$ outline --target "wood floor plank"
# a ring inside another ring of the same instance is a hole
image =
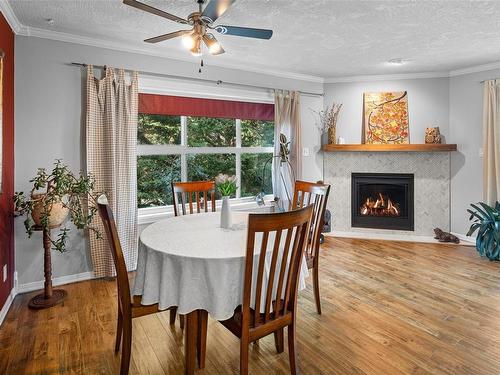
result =
[[[302,374],[394,375],[398,374],[499,375],[500,368],[500,263],[488,261],[479,257],[473,248],[463,246],[337,238],[327,238],[320,257],[320,280],[323,315],[317,315],[310,279],[307,289],[300,292],[297,328],[298,365]],[[117,299],[115,282],[109,278],[66,285],[69,298],[61,305],[44,311],[29,311],[27,303],[34,293],[17,296],[0,330],[0,374],[118,374],[120,356],[114,353]],[[170,326],[168,311],[134,320],[131,374],[184,374],[183,334],[178,324]],[[204,370],[196,370],[196,374],[235,374],[239,368],[239,341],[217,322],[209,320],[206,365]],[[274,339],[271,335],[250,348],[250,374],[289,374],[288,352],[276,354]]]

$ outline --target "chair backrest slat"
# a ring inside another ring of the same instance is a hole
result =
[[[216,211],[215,202],[215,185],[214,181],[195,181],[191,182],[172,182],[172,190],[174,209],[175,216],[179,216],[178,207],[179,204],[181,205],[182,215],[186,215],[186,203],[188,204],[189,210],[189,214],[194,214],[194,206],[196,206],[196,213],[200,213],[204,207],[204,212],[208,212],[209,197],[210,197],[211,209],[212,213]],[[203,195],[203,200],[202,202],[199,195]],[[180,204],[179,202],[179,194],[180,195]],[[193,193],[194,195],[194,201],[193,198]]]
[[[116,226],[112,211],[108,204],[107,199],[103,194],[98,199],[98,209],[105,231],[112,255],[116,272],[118,293],[118,299],[123,313],[126,316],[131,313],[131,299],[130,288],[126,266]]]
[[[265,304],[264,322],[268,321],[270,317],[272,301],[272,295],[276,268],[279,252],[279,248],[281,240],[282,230],[275,231],[276,232],[273,250],[269,272],[269,276]]]
[[[307,240],[307,234],[310,228],[310,222],[312,217],[313,207],[309,206],[302,209],[282,213],[266,214],[250,214],[248,223],[247,246],[244,283],[244,295],[242,309],[242,326],[249,329],[258,325],[268,323],[295,310],[300,267]],[[253,276],[255,246],[261,247],[256,268],[255,289],[253,300],[251,301]],[[250,310],[252,306],[255,312],[253,321],[250,321]],[[286,233],[285,244],[281,245],[282,233]],[[269,244],[270,233],[275,236],[273,241]],[[264,295],[264,305],[260,302]],[[268,276],[267,280],[264,280],[266,272]],[[280,263],[279,273],[276,271]],[[275,308],[271,313],[271,306]],[[261,237],[262,241],[255,240]],[[277,276],[277,284],[274,282]],[[270,244],[271,249],[267,250]],[[284,298],[284,303],[280,302]]]
[[[261,300],[263,281],[264,269],[265,261],[267,253],[267,247],[269,235],[269,232],[264,232],[262,238],[260,249],[257,277],[256,285],[255,300],[255,310],[260,311]],[[254,325],[257,325],[260,321],[260,314],[256,314],[255,317]]]
[[[320,182],[315,183],[297,180],[295,184],[294,193],[291,207],[295,209],[304,207],[304,195],[308,193],[307,205],[312,204],[314,208],[313,218],[311,223],[312,233],[306,249],[306,256],[309,258],[313,258],[319,255],[319,240],[324,223],[324,216],[330,189],[330,185],[324,184]]]

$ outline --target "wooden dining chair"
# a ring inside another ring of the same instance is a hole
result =
[[[193,209],[195,204],[196,213],[204,212],[208,212],[208,203],[211,202],[211,211],[215,213],[215,185],[214,181],[194,181],[190,182],[172,182],[172,191],[175,216],[179,216],[179,204],[181,209],[182,215],[187,215],[186,204],[188,204],[189,214],[193,214],[194,210]]]
[[[319,286],[319,261],[320,239],[321,234],[324,223],[324,217],[330,189],[330,185],[324,184],[320,182],[315,183],[303,181],[296,181],[294,190],[294,194],[291,207],[293,209],[302,208],[303,206],[312,204],[314,206],[313,219],[311,225],[311,235],[306,248],[305,255],[308,268],[313,270],[313,287],[317,311],[318,314],[321,314],[321,306]]]
[[[174,210],[175,217],[188,214],[186,210],[186,204],[188,205],[189,214],[193,214],[195,209],[196,213],[208,212],[209,201],[211,204],[211,212],[216,212],[215,199],[215,181],[193,181],[191,182],[171,182]],[[177,310],[174,306],[170,311],[170,323],[171,325],[175,324]],[[181,328],[183,329],[185,321],[183,316],[181,315],[179,319]]]
[[[98,210],[101,217],[110,246],[115,267],[118,293],[118,315],[115,348],[115,352],[120,351],[120,345],[122,342],[122,348],[120,370],[120,375],[128,375],[131,355],[132,333],[132,319],[143,316],[159,312],[158,304],[150,305],[141,305],[141,296],[135,296],[131,298],[130,288],[126,266],[113,215],[105,196],[101,195],[98,200]]]
[[[235,310],[235,314],[230,319],[220,322],[240,339],[240,371],[242,375],[248,374],[249,368],[249,344],[274,332],[275,337],[283,334],[283,329],[287,326],[289,356],[291,373],[295,375],[297,371],[296,364],[297,357],[296,346],[296,319],[297,293],[301,264],[310,228],[310,222],[312,217],[313,207],[309,206],[298,210],[280,213],[264,214],[250,214],[248,222],[247,243],[244,278],[243,299],[242,305]],[[256,269],[254,270],[254,257],[257,248],[258,260]],[[271,237],[271,243],[268,252],[268,243]],[[252,285],[256,286],[252,294]],[[267,282],[264,274],[268,275]]]

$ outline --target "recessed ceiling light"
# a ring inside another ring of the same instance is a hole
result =
[[[388,63],[392,65],[402,65],[406,63],[406,60],[405,60],[401,58],[394,58],[389,60],[388,59]]]

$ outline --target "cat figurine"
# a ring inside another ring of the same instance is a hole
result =
[[[440,132],[439,127],[429,127],[431,128],[426,128],[425,133],[425,143],[428,144],[440,144],[442,140],[441,141],[441,136]]]

